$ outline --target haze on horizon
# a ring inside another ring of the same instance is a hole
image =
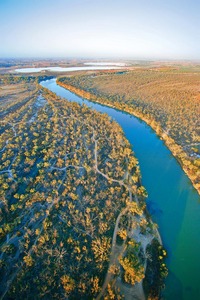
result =
[[[101,57],[141,59],[189,59],[200,60],[200,20],[199,16],[200,8],[200,2],[197,0],[142,0],[138,1],[134,0],[51,0],[0,0],[0,58],[5,58],[14,57],[18,58],[27,57],[73,57],[92,58]]]

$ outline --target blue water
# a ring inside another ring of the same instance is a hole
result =
[[[168,252],[167,264],[169,271],[169,275],[166,281],[166,286],[163,297],[168,300],[200,300],[200,199],[196,191],[176,160],[168,149],[151,128],[139,119],[128,114],[99,104],[93,103],[79,97],[56,84],[56,79],[46,80],[40,84],[58,95],[72,101],[85,104],[100,112],[106,113],[118,122],[122,127],[126,137],[131,144],[134,152],[139,161],[142,177],[142,183],[145,187],[148,193],[147,206],[154,222],[158,224],[163,243]]]

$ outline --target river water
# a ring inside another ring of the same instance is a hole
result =
[[[163,294],[163,298],[167,300],[196,300],[200,299],[200,205],[200,199],[196,191],[176,160],[165,145],[148,125],[139,119],[128,114],[99,104],[93,103],[82,98],[61,87],[56,84],[56,79],[53,79],[41,82],[42,86],[47,88],[58,95],[67,99],[67,100],[85,104],[100,112],[106,113],[120,124],[127,138],[131,144],[134,152],[139,161],[142,177],[142,183],[146,188],[148,193],[147,206],[154,222],[158,224],[163,243],[168,253],[168,257],[166,262],[169,270],[169,275],[166,281],[166,287]]]

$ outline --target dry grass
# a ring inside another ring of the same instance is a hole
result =
[[[0,105],[1,107],[5,106],[10,105],[20,99],[20,100],[25,98],[28,97],[33,89],[32,85],[28,85],[24,83],[16,83],[14,84],[6,84],[0,85]]]

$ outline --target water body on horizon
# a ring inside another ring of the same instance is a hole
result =
[[[44,71],[61,72],[67,72],[78,71],[103,70],[114,70],[121,69],[121,67],[120,66],[116,66],[116,64],[110,65],[98,64],[96,65],[93,64],[93,66],[89,66],[71,67],[41,67],[37,68],[33,67],[29,68],[24,68],[16,69],[13,71],[20,73],[35,73]]]
[[[122,127],[126,137],[129,141],[135,154],[139,161],[142,177],[142,183],[146,188],[148,193],[147,206],[154,222],[158,224],[163,243],[168,253],[167,264],[169,271],[169,275],[166,281],[166,288],[163,294],[163,298],[167,300],[195,300],[200,299],[200,288],[199,281],[200,259],[199,253],[200,245],[200,200],[198,194],[178,163],[164,143],[147,124],[135,117],[128,114],[84,99],[57,85],[56,79],[52,79],[41,82],[41,85],[60,96],[75,102],[86,105],[102,113],[106,113],[117,122]]]

